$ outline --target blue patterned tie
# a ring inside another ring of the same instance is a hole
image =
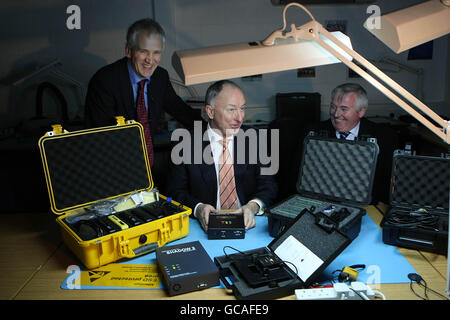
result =
[[[339,132],[339,139],[344,140],[346,140],[348,136],[350,133],[351,132]]]

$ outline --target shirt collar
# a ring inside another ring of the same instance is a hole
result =
[[[218,134],[216,131],[211,128],[210,123],[208,123],[207,126],[207,130],[209,138],[211,143],[219,142],[219,141],[223,140],[223,139],[222,135]]]
[[[358,122],[358,124],[353,128],[349,131],[348,132],[350,133],[350,137],[358,137],[359,130],[360,126],[360,122]],[[338,131],[336,129],[336,136],[339,138],[340,135]]]
[[[360,124],[360,122],[358,122],[358,123],[354,128],[350,130],[350,133],[355,137],[357,137],[359,132]]]
[[[211,143],[216,143],[214,142],[222,143],[221,141],[223,140],[223,136],[215,131],[213,128],[211,128],[209,121],[207,125],[207,130],[209,138]],[[234,136],[232,136],[227,138],[229,144],[230,139],[232,141]]]

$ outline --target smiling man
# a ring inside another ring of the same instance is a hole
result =
[[[166,70],[159,66],[163,53],[165,41],[165,33],[161,26],[155,21],[151,19],[142,19],[134,23],[128,28],[125,47],[125,57],[113,63],[102,68],[94,74],[89,83],[85,106],[85,124],[87,128],[107,126],[116,124],[115,116],[122,116],[126,119],[139,121],[143,125],[150,165],[154,182],[160,189],[164,189],[165,179],[168,163],[162,163],[154,160],[154,153],[153,146],[154,136],[160,132],[160,122],[164,116],[165,111],[187,128],[191,129],[195,120],[201,120],[200,116],[175,93]]]
[[[358,85],[348,84],[349,85],[337,87],[332,93],[332,101],[330,105],[330,118],[333,126],[336,130],[336,137],[342,139],[354,140],[358,135],[360,120],[365,114],[368,104],[367,96],[364,89]]]
[[[379,200],[388,204],[389,198],[390,177],[393,153],[395,149],[399,148],[399,138],[397,133],[389,127],[376,124],[370,121],[364,117],[368,108],[368,99],[367,94],[364,88],[358,84],[352,83],[345,83],[333,89],[331,96],[331,100],[329,112],[330,116],[328,120],[313,124],[306,129],[306,133],[313,131],[320,133],[327,132],[329,137],[336,137],[337,139],[354,140],[361,136],[376,138],[379,146],[379,153],[375,175],[372,197],[372,203],[376,204]]]
[[[191,147],[186,149],[190,154],[180,163],[173,162],[170,173],[169,184],[169,194],[176,200],[192,208],[194,217],[198,219],[203,229],[207,231],[209,216],[222,210],[231,211],[244,216],[245,229],[251,229],[256,225],[255,214],[262,214],[264,208],[271,205],[276,196],[278,188],[273,175],[261,173],[263,166],[259,160],[254,162],[250,160],[252,156],[250,143],[254,143],[253,147],[259,146],[258,141],[250,141],[250,139],[240,139],[252,130],[257,134],[256,130],[248,127],[242,126],[245,115],[246,100],[242,91],[234,82],[227,80],[222,80],[211,85],[207,90],[205,98],[205,108],[208,118],[207,128],[202,128],[202,135],[189,134],[189,143]],[[201,154],[211,154],[213,161],[203,161],[199,163],[195,161],[195,144],[202,145]]]

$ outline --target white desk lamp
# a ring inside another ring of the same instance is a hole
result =
[[[450,33],[450,0],[431,0],[397,11],[381,16],[379,22],[379,28],[373,28],[373,21],[367,20],[363,26],[396,53],[399,53],[421,44]],[[447,294],[450,295],[450,262],[448,259],[447,268],[447,287],[446,285]],[[448,247],[447,260],[450,255],[450,236],[448,239]],[[449,130],[447,126],[447,143],[449,143],[448,134]],[[450,222],[450,208],[449,210],[449,224]],[[449,209],[450,207],[450,194],[449,196]]]
[[[440,116],[371,63],[352,49],[348,38],[339,32],[331,33],[315,20],[311,13],[302,5],[298,3],[290,3],[283,9],[283,28],[275,31],[263,41],[178,51],[173,54],[173,66],[186,85],[208,82],[257,74],[335,63],[337,59],[345,64],[448,144],[450,144],[450,121],[442,119]],[[438,0],[431,0],[428,5],[419,6],[418,11],[407,8],[406,14],[391,14],[397,19],[386,19],[381,16],[381,25],[384,26],[384,21],[389,21],[390,25],[384,32],[391,35],[387,37],[398,50],[403,50],[446,34],[450,32],[450,8]],[[286,30],[286,11],[289,7],[294,5],[303,9],[310,16],[311,21],[299,27],[292,24],[290,32]],[[447,293],[450,294],[450,271],[447,270]],[[383,39],[382,27],[376,34],[378,38]],[[421,27],[420,23],[426,23],[434,26]],[[391,37],[394,30],[398,31],[396,37]],[[420,24],[408,24],[409,19]],[[409,36],[410,40],[402,41],[404,36]],[[402,26],[407,25],[408,27],[394,27],[397,23]],[[359,63],[365,70],[353,62],[352,59]],[[425,15],[431,16],[427,19],[421,19]],[[425,36],[418,36],[423,33],[430,33]]]

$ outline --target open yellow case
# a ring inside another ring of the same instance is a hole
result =
[[[150,169],[142,126],[133,120],[125,121],[124,117],[117,117],[117,125],[113,126],[67,132],[59,125],[53,125],[53,131],[48,132],[39,140],[39,144],[52,212],[58,215],[57,222],[61,228],[63,241],[89,270],[124,258],[131,258],[151,252],[169,242],[186,236],[189,231],[189,217],[191,209],[158,193],[154,187]]]

